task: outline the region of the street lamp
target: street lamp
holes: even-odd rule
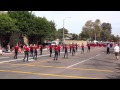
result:
[[[72,17],[67,17],[63,19],[63,44],[64,42],[64,25],[65,19],[70,18]]]

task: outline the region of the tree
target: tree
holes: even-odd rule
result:
[[[36,43],[40,42],[38,43],[43,43],[44,39],[48,38],[51,34],[53,37],[53,39],[57,37],[56,36],[55,34],[52,34],[55,33],[55,23],[49,21],[44,17],[38,17],[33,14],[31,13],[33,12],[25,11],[9,11],[8,13],[11,18],[16,19],[17,23],[16,21],[16,24],[20,30],[22,34],[28,36],[30,44],[31,43]],[[51,33],[52,31],[53,33]]]
[[[58,29],[58,37],[61,41],[63,37],[63,28],[59,28],[61,29]],[[64,34],[68,34],[68,30],[64,28]],[[65,36],[66,38],[66,35]]]
[[[92,20],[88,20],[83,27],[82,30],[84,33],[85,34],[89,36],[89,37],[86,38],[90,38],[88,39],[92,40],[92,34],[93,32],[92,31],[93,27],[92,29],[94,22],[93,24]]]
[[[50,29],[50,24],[48,20],[44,17],[43,18],[39,17],[35,17],[32,23],[32,26],[30,26],[34,28],[30,29],[30,31],[28,35],[29,35],[31,42],[32,43],[33,42],[34,43],[38,43],[39,40],[41,44],[42,42],[43,44],[44,39],[48,37],[47,36],[51,33],[50,31],[51,27]],[[33,39],[33,37],[34,37],[34,38]]]
[[[106,22],[102,23],[101,27],[104,31],[110,35],[111,35],[111,30],[112,28],[110,23],[104,23]]]
[[[10,18],[8,14],[0,14],[0,40],[3,41],[5,40],[3,39],[7,39],[4,41],[7,41],[6,44],[10,43],[9,42],[10,37],[13,32],[18,32],[19,30],[15,24],[16,22],[16,20],[11,18],[11,16]],[[1,42],[1,44],[2,44],[2,43]]]
[[[31,13],[33,12],[25,11],[8,11],[8,14],[11,18],[16,19],[17,23],[16,21],[16,24],[21,31],[22,33],[27,35],[30,29],[31,29],[34,27],[31,28],[31,23],[34,17],[36,17]]]
[[[101,27],[104,32],[107,39],[108,40],[112,39],[111,38],[111,30],[112,28],[110,23],[104,23],[106,22],[102,23]]]
[[[94,31],[95,39],[100,40],[100,33],[102,32],[101,25],[101,21],[98,19],[96,19],[94,23]]]
[[[77,34],[73,33],[71,34],[72,36],[72,40],[78,40],[79,36]]]
[[[112,34],[111,36],[111,40],[114,40],[112,41],[117,42],[117,37]]]
[[[87,40],[89,38],[88,34],[84,31],[82,31],[79,35],[81,40]]]
[[[101,25],[101,21],[98,19],[96,19],[95,22],[92,22],[92,20],[88,20],[85,24],[82,29],[81,36],[80,34],[81,38],[89,39],[87,38],[90,38],[92,40],[98,39],[96,40],[108,40],[106,39],[110,40],[111,34],[111,30],[112,28],[110,23],[102,23]]]
[[[58,38],[58,34],[56,28],[55,22],[54,21],[50,21],[49,24],[50,24],[50,28],[49,32],[50,32],[46,38],[48,38],[46,39],[52,41]]]

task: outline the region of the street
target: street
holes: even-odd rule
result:
[[[38,51],[38,58],[37,60],[33,60],[30,56],[28,63],[27,61],[23,62],[24,54],[22,53],[18,54],[18,59],[13,59],[14,55],[14,53],[10,55],[6,55],[0,56],[0,79],[119,79],[120,77],[120,60],[116,60],[115,57],[114,53],[112,52],[113,50],[112,48],[110,54],[106,54],[106,48],[102,47],[94,47],[96,48],[92,48],[90,53],[87,52],[87,48],[85,48],[85,53],[83,54],[81,54],[81,50],[79,49],[75,54],[73,57],[71,53],[69,53],[68,58],[69,59],[63,58],[64,54],[65,53],[61,51],[61,55],[59,57],[58,55],[58,60],[56,61],[53,60],[54,56],[54,54],[52,54],[52,57],[49,57],[49,51],[44,51],[42,56]]]

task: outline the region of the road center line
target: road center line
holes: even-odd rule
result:
[[[91,57],[82,61],[69,66],[66,68],[69,68],[79,64],[92,59],[93,58],[94,58],[100,55],[100,54],[95,55],[97,56]]]
[[[14,64],[6,63],[8,64],[18,66],[30,66],[35,67],[33,66],[37,67],[35,66],[39,67],[48,68],[54,68],[63,69],[76,70],[80,70],[87,71],[91,71],[104,72],[115,72],[111,70],[103,70],[90,68],[89,69],[85,68],[68,68],[60,66],[58,67],[54,66],[50,66],[38,65],[24,64]]]
[[[53,74],[49,74],[36,72],[27,72],[23,71],[9,70],[0,70],[0,72],[9,72],[14,73],[27,74],[33,75],[46,76],[50,76],[57,77],[70,78],[76,78],[89,79],[100,79],[102,78],[97,78],[87,77],[83,76],[85,77],[81,76],[73,76],[63,75]]]

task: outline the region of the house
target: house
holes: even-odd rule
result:
[[[68,34],[65,34],[65,39],[68,40],[72,39],[72,35]]]

